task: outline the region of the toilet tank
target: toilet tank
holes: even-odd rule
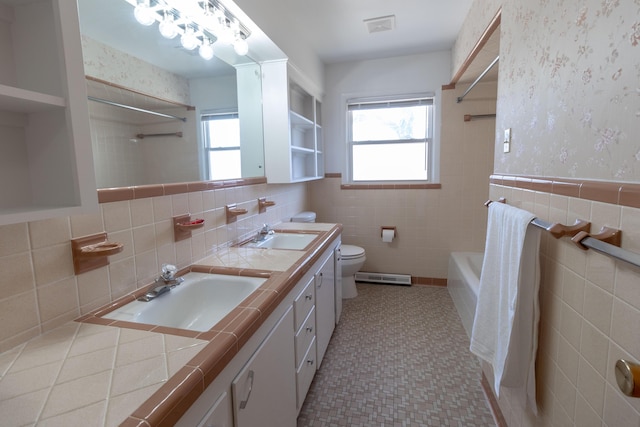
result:
[[[316,214],[315,212],[307,211],[303,211],[291,217],[291,222],[302,222],[311,223],[315,222],[316,218]]]

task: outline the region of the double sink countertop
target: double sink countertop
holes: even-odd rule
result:
[[[135,298],[131,295],[0,354],[0,417],[3,426],[125,426],[152,427],[173,425],[233,358],[240,349],[343,229],[340,224],[306,223],[284,223],[276,226],[276,230],[318,233],[318,238],[305,250],[291,250],[231,247],[220,250],[183,270],[238,275],[254,275],[269,278],[262,286],[210,330],[205,332],[192,331],[110,320],[98,316]]]

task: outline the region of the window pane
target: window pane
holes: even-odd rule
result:
[[[395,143],[393,144],[377,144],[353,145],[353,181],[408,180],[428,180],[426,143]]]
[[[209,147],[215,148],[222,147],[240,147],[240,137],[239,118],[229,118],[227,119],[218,119],[205,121],[203,122],[205,131],[208,135],[207,141]]]
[[[209,180],[215,180],[237,178],[241,177],[241,170],[240,149],[236,150],[214,151],[209,151]]]
[[[352,118],[352,134],[353,141],[370,141],[393,140],[420,139],[425,139],[427,134],[427,105],[419,105],[407,107],[393,107],[369,109],[357,110],[359,109],[351,110]]]

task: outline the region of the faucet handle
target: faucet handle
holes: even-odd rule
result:
[[[161,275],[163,279],[168,280],[173,280],[175,275],[177,271],[177,267],[175,265],[169,264],[163,264],[162,266],[162,270]]]

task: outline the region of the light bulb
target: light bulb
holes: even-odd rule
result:
[[[235,39],[233,30],[226,25],[226,21],[224,21],[218,29],[217,33],[216,31],[217,42],[224,44],[232,44]]]
[[[195,34],[194,29],[187,27],[184,33],[181,37],[181,43],[184,48],[188,50],[192,50],[199,46],[199,41]]]
[[[203,59],[208,60],[212,59],[214,55],[212,44],[209,40],[205,40],[199,49],[199,54]]]
[[[136,19],[139,23],[143,25],[148,26],[152,25],[155,21],[155,12],[151,8],[148,0],[139,1],[134,9],[134,15]]]
[[[166,13],[164,18],[159,25],[159,30],[162,36],[168,39],[172,39],[177,36],[178,32],[178,27],[175,23],[172,15],[167,13]]]
[[[249,48],[248,44],[245,39],[239,38],[232,44],[236,53],[240,56],[242,56],[247,55]]]

